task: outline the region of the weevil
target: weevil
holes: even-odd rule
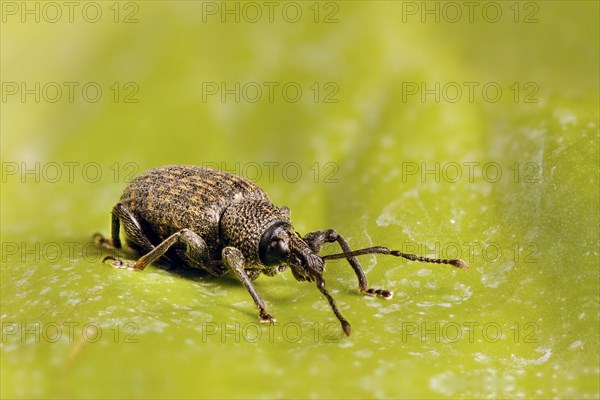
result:
[[[351,326],[339,311],[333,298],[327,290],[323,276],[326,260],[343,258],[347,260],[358,279],[358,290],[369,295],[390,299],[394,295],[391,290],[370,288],[363,270],[356,257],[367,254],[385,254],[423,262],[449,264],[458,268],[469,268],[464,261],[426,258],[378,246],[352,251],[345,239],[333,229],[318,230],[301,236],[291,224],[289,208],[275,206],[261,188],[247,179],[221,171],[194,166],[171,165],[151,169],[131,181],[112,210],[111,238],[107,239],[97,233],[95,240],[106,248],[121,248],[120,231],[122,227],[126,235],[126,244],[141,256],[137,261],[124,260],[110,256],[105,257],[104,261],[111,260],[114,267],[141,270],[155,262],[187,268],[197,268],[219,277],[232,270],[248,291],[259,310],[259,322],[272,323],[276,320],[268,313],[265,303],[252,283],[261,274],[273,276],[290,268],[293,275],[298,281],[316,282],[317,289],[325,296],[346,335],[350,334]],[[341,247],[342,253],[318,256],[324,244],[336,242]]]

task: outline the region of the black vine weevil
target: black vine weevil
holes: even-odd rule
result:
[[[98,234],[94,236],[104,247],[121,248],[119,232],[122,224],[127,237],[127,244],[142,256],[135,262],[125,261],[109,256],[103,260],[111,259],[115,267],[142,270],[148,265],[158,260],[168,264],[201,269],[218,276],[232,270],[246,287],[259,309],[259,321],[270,323],[275,319],[267,313],[265,304],[251,282],[262,273],[271,277],[290,267],[297,281],[315,281],[319,290],[328,300],[346,335],[350,335],[350,325],[340,313],[333,299],[326,289],[323,277],[324,263],[327,259],[346,258],[358,278],[359,290],[373,296],[391,298],[394,294],[390,290],[369,288],[363,271],[355,256],[367,254],[386,254],[418,261],[449,264],[459,268],[469,268],[462,260],[446,260],[426,258],[391,250],[385,247],[373,247],[352,251],[347,242],[333,229],[312,232],[302,237],[295,230],[290,221],[288,208],[274,206],[264,191],[249,180],[223,172],[202,167],[173,165],[151,169],[131,182],[112,211],[111,241]],[[325,242],[338,242],[344,253],[322,256],[317,255]]]

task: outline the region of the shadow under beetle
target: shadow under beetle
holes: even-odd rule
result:
[[[276,320],[267,312],[266,306],[251,282],[261,274],[273,276],[289,268],[298,281],[316,281],[317,288],[328,300],[346,335],[350,335],[350,325],[339,312],[334,300],[326,289],[323,274],[325,260],[346,258],[358,278],[359,290],[369,295],[390,299],[393,295],[391,290],[369,288],[366,277],[356,257],[367,254],[386,254],[424,262],[449,264],[459,268],[469,268],[463,260],[441,260],[406,254],[383,247],[373,247],[352,251],[346,241],[333,229],[312,232],[302,237],[295,230],[291,223],[289,209],[273,205],[265,192],[249,180],[221,171],[192,166],[171,165],[149,170],[131,182],[112,211],[111,239],[106,239],[100,234],[95,235],[95,240],[106,248],[121,248],[120,231],[121,225],[126,233],[127,244],[142,256],[136,262],[121,260],[107,255],[103,261],[111,260],[114,267],[141,270],[157,260],[170,265],[201,269],[217,276],[233,271],[249,292],[258,308],[260,322],[271,323]],[[337,242],[344,253],[322,256],[318,254],[325,242]]]

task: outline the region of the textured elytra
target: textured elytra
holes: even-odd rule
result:
[[[212,260],[221,260],[221,249],[228,245],[239,247],[250,265],[258,264],[258,245],[261,235],[269,224],[276,220],[289,221],[286,213],[272,204],[264,191],[247,179],[219,171],[195,166],[172,165],[149,170],[132,181],[121,196],[120,202],[130,210],[141,224],[144,232],[152,244],[156,246],[172,234],[186,228],[191,230],[203,238],[207,245],[209,256]],[[254,207],[261,210],[261,218],[254,217],[258,214],[251,212]],[[239,214],[225,211],[236,208]]]

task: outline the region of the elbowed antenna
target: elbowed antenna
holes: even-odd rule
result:
[[[318,289],[327,299],[335,315],[341,324],[343,331],[346,336],[349,336],[351,331],[351,326],[343,316],[337,307],[335,301],[325,287],[325,282],[322,274],[323,270],[323,259],[320,257],[312,253],[307,246],[306,251],[303,255],[305,261],[302,265],[304,266],[306,271],[312,279],[316,280],[316,284]]]
[[[346,258],[369,254],[379,254],[390,255],[416,261],[431,263],[448,264],[461,269],[469,269],[468,265],[464,261],[457,259],[436,259],[418,256],[413,254],[408,254],[395,250],[391,250],[385,247],[378,246],[347,252],[322,256],[322,260]]]
[[[320,292],[325,296],[329,303],[334,313],[338,319],[346,336],[350,336],[351,328],[350,324],[347,321],[342,315],[338,309],[336,304],[334,300],[329,293],[325,288],[325,283],[321,275],[316,275],[317,286]]]

